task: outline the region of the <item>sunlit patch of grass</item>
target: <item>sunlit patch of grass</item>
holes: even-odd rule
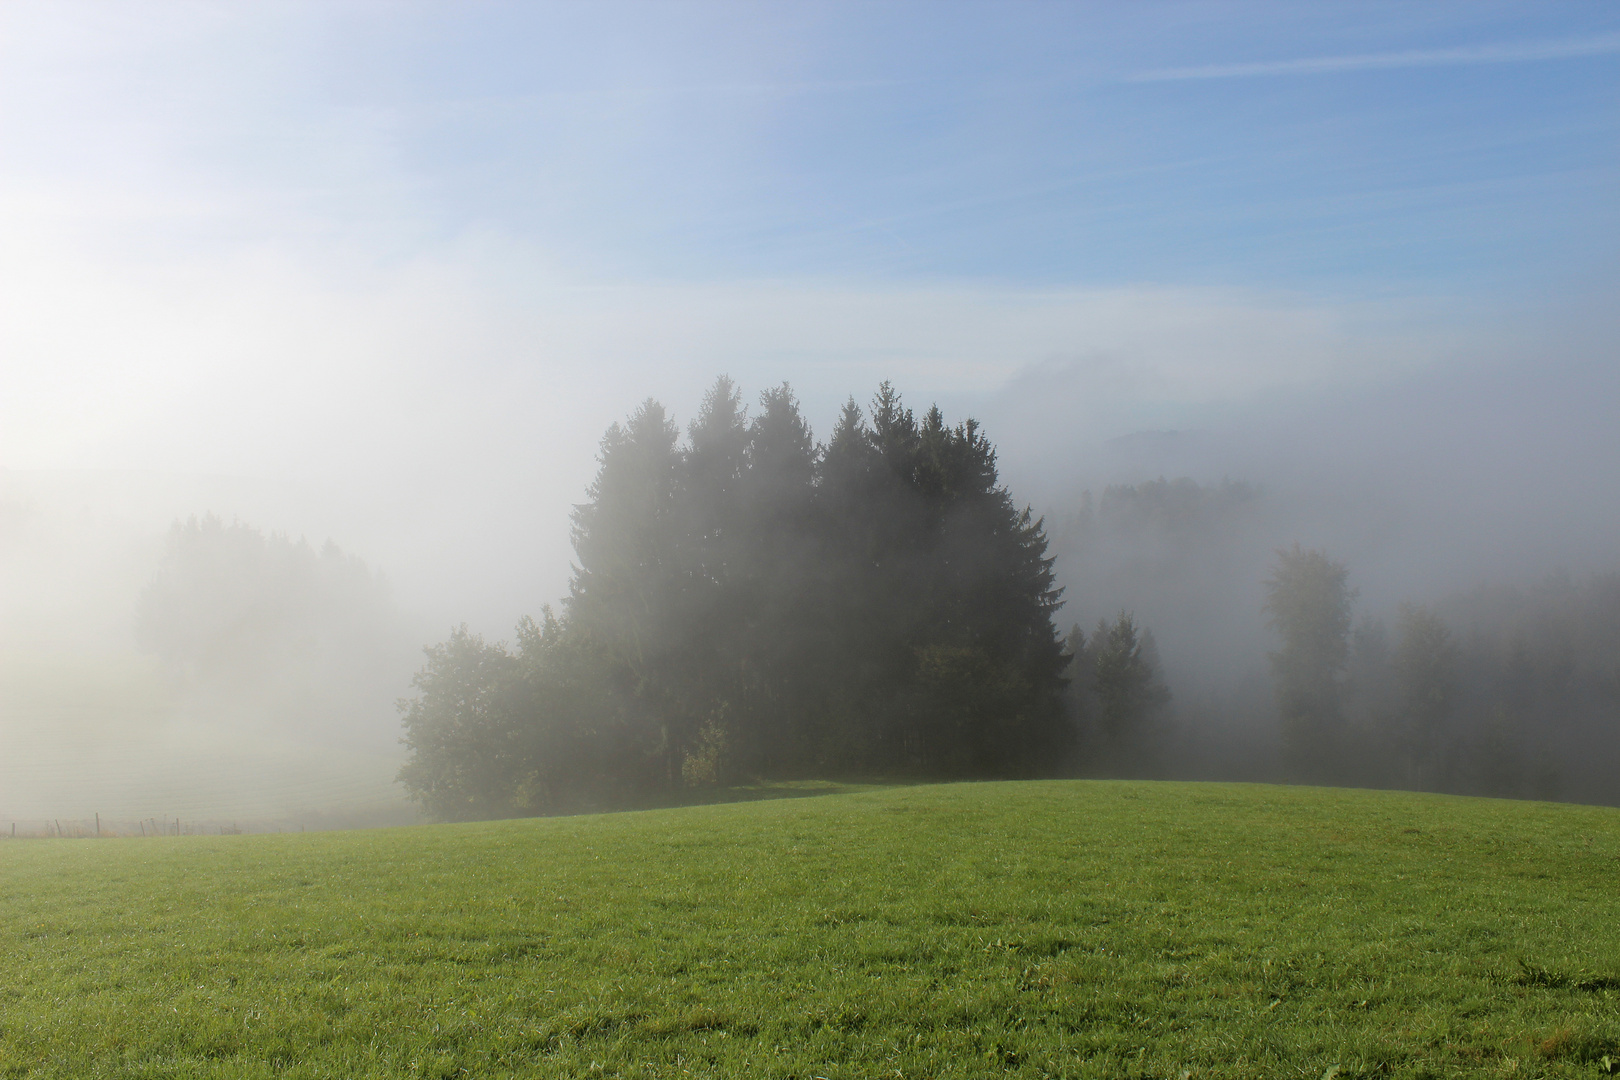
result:
[[[1047,782],[916,787],[584,817],[360,832],[42,844],[0,842],[0,1077],[770,1076],[1258,1077],[1585,1076],[1620,1072],[1620,811],[1402,794],[1224,785]]]

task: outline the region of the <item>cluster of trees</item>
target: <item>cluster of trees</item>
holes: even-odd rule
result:
[[[1000,484],[993,448],[973,421],[948,426],[937,408],[917,417],[885,383],[865,412],[851,400],[826,443],[817,443],[786,386],[764,392],[752,416],[731,382],[719,379],[684,435],[653,400],[603,437],[598,475],[573,518],[577,565],[561,611],[521,622],[512,647],[460,629],[429,651],[413,697],[401,704],[410,759],[400,776],[412,798],[442,819],[556,812],[659,800],[678,787],[812,776],[1003,777],[1100,774],[1302,781],[1615,802],[1620,792],[1620,576],[1480,592],[1429,606],[1403,605],[1390,624],[1356,614],[1348,567],[1323,551],[1275,547],[1279,508],[1254,486],[1161,480],[1109,488],[1058,531],[1069,579],[1085,610],[1119,613],[1059,640],[1053,620],[1062,596],[1043,525]],[[1165,633],[1178,683],[1175,715],[1157,644],[1141,613]]]
[[[1165,744],[1173,737],[1167,710],[1173,696],[1164,678],[1156,640],[1151,630],[1140,628],[1134,615],[1122,609],[1113,620],[1101,619],[1089,639],[1076,623],[1064,641],[1068,664],[1067,710],[1078,746],[1073,765],[1081,773],[1109,775],[1155,773],[1163,769]]]
[[[629,801],[681,785],[814,775],[1025,776],[1069,772],[1086,746],[1082,709],[1098,717],[1104,745],[1119,746],[1166,698],[1151,642],[1128,617],[1061,641],[1052,621],[1060,602],[1043,527],[999,482],[994,449],[972,419],[950,426],[936,407],[917,417],[885,383],[865,412],[851,399],[826,444],[817,444],[786,385],[763,393],[752,417],[731,381],[721,377],[706,397],[684,440],[660,404],[649,400],[601,442],[598,475],[572,519],[577,565],[561,613],[521,622],[513,649],[461,629],[433,648],[402,711],[411,759],[400,776],[412,796],[441,818],[535,813]]]
[[[706,397],[685,443],[661,406],[651,400],[603,437],[598,475],[573,520],[577,565],[562,615],[520,625],[515,653],[461,631],[432,652],[404,718],[413,759],[401,776],[410,792],[441,817],[537,812],[634,798],[637,792],[756,776],[820,774],[1017,775],[1041,771],[1068,753],[1061,698],[1064,657],[1050,618],[1058,602],[1042,527],[998,483],[993,450],[972,421],[948,427],[936,408],[918,419],[885,384],[867,416],[851,401],[828,443],[818,447],[788,388],[767,391],[751,419],[735,386],[721,378]]]
[[[1535,589],[1491,588],[1429,606],[1401,604],[1392,630],[1383,620],[1367,617],[1353,623],[1347,565],[1322,552],[1296,547],[1278,552],[1267,586],[1266,608],[1281,645],[1269,658],[1288,774],[1296,779],[1512,797],[1567,798],[1612,803],[1620,792],[1620,575],[1596,576],[1582,583],[1556,576]]]
[[[1236,481],[1202,484],[1183,478],[1108,487],[1054,527],[1052,548],[1069,603],[1094,611],[1127,606],[1158,632],[1177,691],[1174,722],[1143,727],[1145,744],[1114,767],[1139,774],[1191,778],[1318,782],[1620,803],[1620,577],[1599,575],[1577,580],[1554,576],[1533,587],[1492,586],[1374,612],[1356,596],[1352,571],[1326,552],[1294,548],[1288,541],[1304,531],[1377,553],[1381,547],[1362,521],[1347,522],[1325,511],[1321,492],[1277,493]],[[1397,554],[1385,548],[1373,577],[1405,570]]]

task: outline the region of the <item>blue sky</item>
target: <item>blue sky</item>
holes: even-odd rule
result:
[[[1613,275],[1620,163],[1620,11],[1608,5],[877,4],[159,5],[148,9],[29,7],[9,14],[6,134],[13,170],[46,181],[129,167],[131,183],[172,181],[173,195],[230,193],[237,212],[179,214],[158,242],[230,245],[297,223],[314,234],[365,235],[380,257],[402,257],[474,229],[523,240],[583,274],[613,278],[967,280],[1039,285],[1157,284],[1327,290],[1351,293],[1524,291]],[[28,64],[29,35],[46,39],[47,61]]]
[[[365,48],[366,27],[347,28],[335,52],[361,58],[353,74],[334,56],[333,102],[404,112],[399,153],[451,230],[484,220],[617,263],[615,270],[663,275],[852,274],[992,277],[1023,282],[1110,284],[1125,280],[1298,285],[1302,280],[1468,281],[1496,260],[1545,269],[1615,219],[1620,121],[1620,13],[1587,10],[1585,18],[1467,18],[1445,26],[1368,18],[1373,8],[1306,25],[1277,25],[1277,9],[1226,20],[1189,9],[1138,7],[1131,23],[1094,6],[862,6],[737,19],[749,10],[624,9],[583,26],[570,19],[489,15],[467,26],[422,25],[394,51]],[[1221,66],[1318,59],[1352,57],[1344,70],[1224,75]]]
[[[0,423],[0,465],[15,470],[120,468],[272,478],[324,493],[277,524],[422,562],[462,549],[411,518],[421,504],[521,546],[548,536],[536,593],[555,596],[567,569],[566,509],[587,483],[600,430],[651,392],[687,416],[713,375],[726,370],[750,389],[791,380],[823,431],[841,399],[891,377],[916,401],[985,414],[1014,474],[1145,427],[1246,428],[1290,402],[1382,393],[1438,371],[1490,367],[1509,402],[1546,362],[1613,364],[1613,296],[1620,269],[1620,7],[1609,4],[488,4],[274,3],[17,4],[0,7]],[[527,518],[494,520],[489,507],[516,484],[535,496]],[[1030,434],[1066,418],[1058,445]]]
[[[447,229],[477,221],[531,235],[612,272],[666,276],[819,275],[1101,285],[1141,282],[1375,291],[1513,289],[1588,272],[1612,258],[1620,120],[1620,12],[1600,7],[1297,5],[929,5],[774,8],[739,21],[739,9],[625,8],[588,22],[496,12],[449,27],[430,22],[372,49],[332,93],[350,104],[399,108],[412,115],[401,140],[402,158],[423,181]],[[382,90],[371,65],[405,78]]]

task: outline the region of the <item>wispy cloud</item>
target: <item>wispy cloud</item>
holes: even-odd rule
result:
[[[1141,72],[1129,77],[1132,82],[1153,82],[1321,74],[1385,69],[1545,61],[1620,53],[1620,34],[1590,38],[1350,55],[1159,69]]]

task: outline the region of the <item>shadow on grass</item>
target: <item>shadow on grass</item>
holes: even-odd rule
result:
[[[1583,973],[1573,975],[1551,970],[1521,959],[1520,964],[1521,971],[1513,980],[1517,985],[1550,989],[1567,989],[1590,992],[1620,989],[1620,977],[1609,975],[1594,975]]]
[[[806,798],[880,790],[915,785],[917,781],[866,780],[834,781],[830,779],[773,782],[706,788],[688,788],[657,793],[616,808],[623,810],[650,810],[759,801]]]

